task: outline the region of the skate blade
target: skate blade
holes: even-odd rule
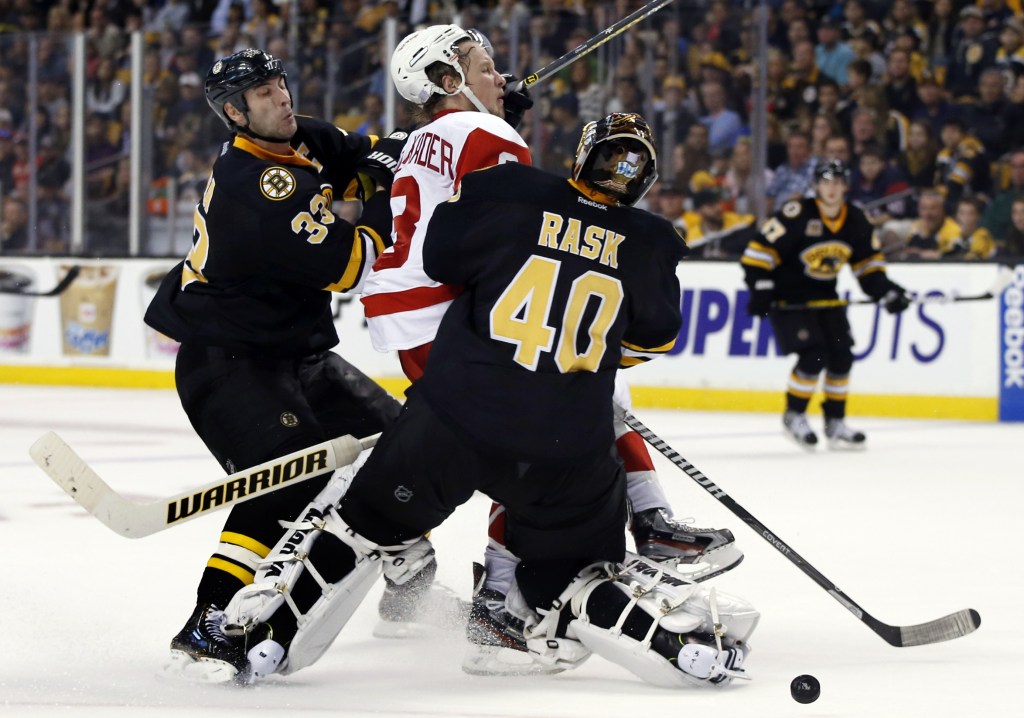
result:
[[[864,451],[866,448],[866,441],[864,441],[857,443],[850,442],[839,439],[827,439],[827,445],[830,451]]]
[[[159,678],[196,684],[219,685],[237,685],[239,681],[238,670],[229,663],[218,659],[204,658],[198,659],[182,651],[171,649],[169,657],[157,674]]]
[[[784,435],[807,453],[815,453],[818,444],[810,444],[803,441],[787,430],[784,429]]]
[[[463,660],[462,669],[466,674],[481,676],[508,676],[551,675],[563,672],[565,668],[542,664],[533,659],[529,653],[500,646],[487,646],[471,644]]]

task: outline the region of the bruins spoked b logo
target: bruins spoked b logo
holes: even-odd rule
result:
[[[294,192],[296,184],[295,178],[289,171],[282,167],[276,166],[267,169],[263,172],[260,178],[260,188],[263,195],[272,200],[282,200],[287,198]]]

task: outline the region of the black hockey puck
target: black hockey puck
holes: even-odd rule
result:
[[[817,700],[820,695],[820,683],[814,676],[807,674],[798,676],[792,680],[790,687],[793,699],[802,704],[808,704]]]

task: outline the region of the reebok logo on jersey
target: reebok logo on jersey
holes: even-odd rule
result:
[[[578,202],[607,212],[608,206],[601,203],[593,201],[583,197],[577,197]]]

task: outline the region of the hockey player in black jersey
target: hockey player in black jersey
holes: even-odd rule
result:
[[[789,201],[762,225],[759,235],[750,241],[741,260],[750,293],[747,308],[751,316],[768,316],[782,352],[799,355],[788,381],[783,422],[786,433],[805,449],[813,450],[819,440],[806,419],[806,408],[819,380],[819,374],[825,370],[823,411],[826,437],[831,448],[864,448],[865,435],[844,423],[849,374],[853,364],[853,340],[844,306],[786,311],[785,305],[837,299],[836,277],[844,265],[849,264],[862,289],[891,313],[903,312],[911,303],[906,291],[887,276],[884,257],[872,244],[872,227],[861,210],[845,201],[850,174],[841,160],[820,161],[815,170],[815,197]]]
[[[270,568],[231,600],[228,621],[266,639],[248,652],[248,677],[295,671],[317,660],[381,572],[400,585],[429,551],[423,536],[479,490],[506,507],[509,549],[521,559],[506,603],[521,625],[532,658],[564,669],[577,665],[594,651],[658,685],[725,684],[738,674],[759,615],[747,603],[674,579],[671,567],[634,554],[625,562],[626,489],[622,464],[613,454],[613,386],[616,371],[667,353],[681,326],[679,283],[674,272],[686,249],[669,221],[634,207],[656,178],[656,152],[647,124],[638,115],[616,114],[587,127],[581,146],[588,158],[571,181],[513,162],[468,174],[455,197],[435,209],[422,250],[425,270],[434,280],[463,288],[443,318],[422,377],[413,386],[398,421],[384,431],[375,449],[331,482],[269,556]],[[313,607],[288,598],[326,573],[336,574]],[[328,562],[304,559],[304,554],[329,539],[334,550]],[[715,610],[729,630],[715,639]]]
[[[146,313],[147,324],[182,343],[176,361],[175,381],[182,405],[196,431],[226,471],[232,472],[346,433],[361,437],[376,433],[396,417],[401,407],[393,398],[330,349],[338,342],[331,311],[331,291],[351,291],[390,239],[389,192],[391,169],[403,144],[400,137],[381,140],[343,132],[326,122],[294,116],[282,62],[259,50],[248,49],[219,60],[209,71],[204,89],[210,106],[232,131],[195,212],[194,244],[187,257],[168,274]],[[223,635],[223,609],[237,589],[251,581],[259,563],[280,535],[279,520],[292,518],[325,484],[329,475],[235,507],[226,520],[217,549],[208,562],[197,590],[197,608],[173,642],[169,671],[202,680],[234,670],[244,648]],[[357,191],[365,203],[356,227],[334,214],[333,199]]]

